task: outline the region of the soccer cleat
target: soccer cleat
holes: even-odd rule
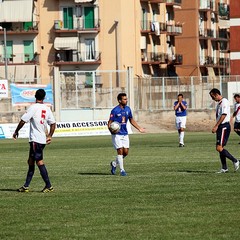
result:
[[[121,176],[127,176],[127,174],[123,169],[120,173]]]
[[[53,190],[54,190],[52,186],[49,188],[45,187],[42,191],[44,193],[53,192]]]
[[[227,173],[228,171],[228,169],[221,169],[216,173]]]
[[[184,144],[180,143],[179,146],[180,147],[184,147]]]
[[[236,171],[239,169],[239,161],[235,162],[233,162],[235,172]]]
[[[24,186],[23,186],[18,189],[16,190],[19,192],[29,192],[29,188]]]
[[[112,175],[115,175],[116,173],[116,163],[112,161],[110,164],[111,166],[111,171]]]

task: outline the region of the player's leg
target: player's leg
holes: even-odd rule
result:
[[[112,143],[115,149],[116,150],[117,150],[117,155],[115,161],[111,161],[110,165],[111,167],[111,174],[114,175],[116,174],[116,170],[118,165],[119,165],[119,154],[118,152],[121,152],[122,147],[121,136],[116,134],[112,134]]]
[[[217,131],[218,138],[217,141],[216,149],[219,153],[222,164],[223,169],[227,169],[226,160],[226,158],[230,159],[233,163],[234,167],[234,170],[237,171],[239,167],[239,161],[227,151],[224,147],[225,146],[226,146],[228,139],[230,135],[230,130],[231,132],[230,126],[229,124],[225,124],[223,127],[219,127],[219,132]],[[225,163],[224,161],[225,158]]]
[[[32,142],[28,143],[30,144],[29,154],[28,163],[28,170],[25,182],[23,186],[18,189],[19,192],[27,192],[30,190],[28,189],[31,181],[34,174],[35,169],[35,165],[33,151],[33,146]]]
[[[45,186],[43,190],[41,191],[45,192],[49,192],[54,190],[53,189],[49,178],[47,169],[43,161],[43,149],[45,148],[45,144],[41,144],[37,143],[34,142],[34,155],[36,162],[36,163],[38,167],[43,180],[45,182]]]
[[[180,128],[179,131],[180,132],[179,137],[179,146],[183,147],[184,145],[185,127],[186,129],[186,117],[180,117],[179,128]]]
[[[234,130],[236,134],[240,136],[240,123],[239,122],[235,122],[234,125]]]

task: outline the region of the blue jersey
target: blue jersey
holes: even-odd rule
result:
[[[110,116],[110,119],[108,120],[119,122],[121,126],[120,131],[116,134],[123,135],[127,135],[128,133],[127,128],[127,124],[128,120],[132,118],[132,114],[131,109],[127,106],[126,106],[123,108],[122,109],[119,105],[112,109]]]
[[[186,108],[185,111],[181,105],[175,110],[175,115],[177,116],[181,116],[179,117],[183,116],[187,116],[187,112]],[[182,101],[183,105],[187,107],[187,102],[186,101]],[[178,103],[178,101],[175,101],[174,104],[174,108]]]

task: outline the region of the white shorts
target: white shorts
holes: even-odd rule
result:
[[[179,116],[181,117],[176,117],[176,128],[178,129],[182,128],[186,128],[186,116]]]
[[[112,142],[115,149],[124,148],[129,148],[129,137],[128,135],[124,135],[112,134]]]

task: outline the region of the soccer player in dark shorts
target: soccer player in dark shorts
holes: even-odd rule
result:
[[[214,101],[218,102],[216,109],[216,123],[212,130],[212,133],[216,133],[216,149],[219,153],[220,158],[222,166],[222,167],[218,173],[227,173],[228,169],[227,165],[226,158],[230,159],[233,163],[234,169],[236,172],[239,168],[239,161],[234,157],[225,149],[223,148],[226,146],[228,139],[229,138],[231,129],[229,121],[230,121],[230,105],[228,100],[222,96],[220,91],[218,89],[214,88],[209,92],[209,93],[211,97]]]

